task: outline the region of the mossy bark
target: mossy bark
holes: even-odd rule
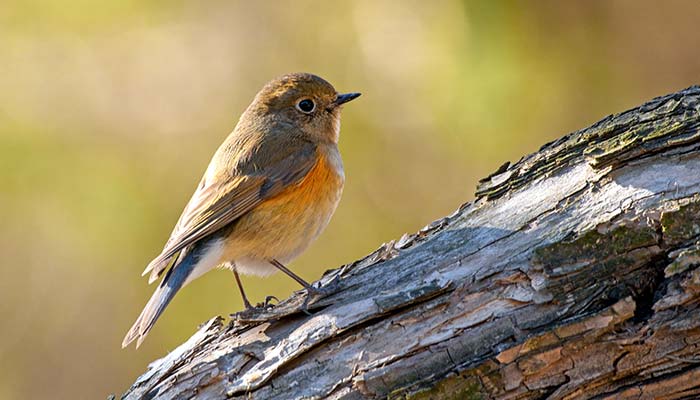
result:
[[[577,399],[700,398],[700,91],[698,86],[653,100],[633,110],[608,117],[588,128],[565,136],[512,165],[507,164],[478,184],[477,199],[417,233],[386,244],[366,258],[327,273],[318,281],[325,294],[310,301],[311,316],[299,311],[305,294],[299,292],[273,308],[237,314],[227,323],[218,317],[208,322],[188,341],[149,368],[123,397],[127,399],[233,398],[258,399],[330,398],[335,399],[388,398],[405,399]]]

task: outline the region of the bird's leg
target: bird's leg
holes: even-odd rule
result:
[[[297,275],[290,270],[277,260],[272,259],[268,261],[274,266],[286,274],[297,282],[304,287],[307,291],[307,296],[303,304],[302,309],[305,310],[311,295],[320,293],[320,291],[312,286],[302,278]]]
[[[244,305],[246,310],[251,309],[253,308],[248,300],[242,285],[239,275],[235,267],[232,270],[233,273],[238,287],[242,297]]]
[[[269,262],[274,266],[286,274],[297,282],[305,288],[310,292],[317,292],[317,290],[302,278],[297,275],[290,270],[281,263],[275,259],[271,259]]]

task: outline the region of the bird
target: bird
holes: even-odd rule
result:
[[[341,110],[344,104],[358,97],[360,93],[339,94],[331,84],[319,76],[308,73],[290,73],[271,80],[257,94],[242,114],[234,129],[214,154],[199,184],[183,211],[161,253],[148,264],[142,275],[149,274],[149,285],[164,276],[141,313],[123,339],[122,349],[135,340],[138,348],[172,299],[178,291],[205,273],[218,267],[228,268],[232,271],[246,309],[252,308],[243,288],[239,274],[266,276],[280,270],[307,289],[307,298],[318,290],[285,266],[301,254],[327,226],[340,200],[345,180],[343,164],[338,148]]]

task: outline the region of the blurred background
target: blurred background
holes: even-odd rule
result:
[[[122,393],[152,361],[177,346],[213,315],[225,315],[243,308],[231,272],[211,272],[179,293],[140,349],[120,349],[121,340],[154,289],[139,275],[147,263],[158,254],[213,153],[260,87],[274,76],[304,70],[322,75],[340,91],[361,91],[364,96],[345,107],[340,147],[344,157],[347,181],[342,202],[327,231],[291,268],[312,281],[324,271],[358,259],[387,241],[416,230],[472,199],[476,181],[507,160],[515,161],[550,140],[658,96],[700,83],[700,3],[695,1],[609,0],[571,2],[549,1],[369,1],[335,2],[310,1],[228,2],[105,0],[5,0],[0,7],[0,326],[0,399],[87,399]],[[252,301],[261,301],[266,294],[284,298],[299,287],[280,273],[268,279],[243,277]]]

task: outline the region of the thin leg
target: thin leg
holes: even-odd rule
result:
[[[310,285],[310,284],[290,270],[281,263],[275,259],[271,259],[269,262],[274,266],[286,274],[297,282],[309,291],[309,293],[316,292],[318,291]]]
[[[239,289],[246,309],[250,309],[253,308],[248,300],[242,285],[239,275],[234,267],[232,270],[233,273],[237,284]]]
[[[303,303],[301,308],[307,315],[311,315],[307,310],[307,306],[309,301],[309,297],[313,294],[319,293],[319,290],[310,285],[310,284],[287,268],[280,262],[274,259],[268,261],[274,266],[286,274],[297,282],[304,287],[307,291],[307,295]]]

